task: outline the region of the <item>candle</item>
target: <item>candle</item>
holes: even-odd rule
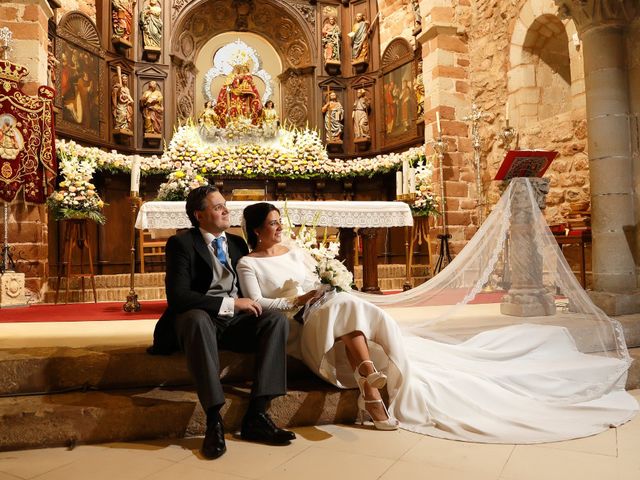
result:
[[[439,136],[441,135],[441,131],[440,116],[439,111],[436,111],[436,115],[437,131]]]
[[[509,125],[509,107],[508,100],[505,106],[505,112],[506,122],[507,128]]]
[[[141,161],[139,157],[135,157],[133,160],[131,170],[131,174],[130,189],[131,193],[139,193],[140,177]]]
[[[402,194],[402,186],[403,182],[402,171],[398,170],[396,173],[396,197],[399,198]]]
[[[402,193],[404,194],[408,194],[409,192],[409,164],[408,160],[403,160],[402,173],[403,182],[402,183]]]
[[[416,193],[416,181],[415,170],[412,166],[409,171],[409,193]]]

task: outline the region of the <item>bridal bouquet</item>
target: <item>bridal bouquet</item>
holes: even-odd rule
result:
[[[316,271],[322,283],[334,288],[338,291],[348,291],[352,290],[353,280],[353,276],[341,262],[334,258],[323,258],[317,263]]]

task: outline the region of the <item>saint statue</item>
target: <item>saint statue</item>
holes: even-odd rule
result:
[[[112,19],[113,37],[117,39],[125,41],[126,43],[130,43],[131,39],[133,20],[133,6],[130,0],[112,0]]]
[[[369,22],[365,19],[364,14],[358,13],[356,16],[356,21],[351,32],[347,35],[351,38],[352,52],[351,56],[352,64],[364,63],[368,62],[369,50]]]
[[[16,127],[16,123],[14,118],[10,116],[5,116],[4,121],[0,127],[0,158],[7,160],[14,160],[18,155],[24,146],[24,141],[22,135]]]
[[[418,64],[418,72],[415,81],[415,91],[417,114],[417,120],[419,121],[423,120],[424,114],[424,109],[425,89],[423,80],[422,65],[422,60]]]
[[[162,19],[162,8],[159,0],[146,0],[140,14],[139,22],[143,36],[144,49],[160,49],[161,46],[163,26]]]
[[[339,26],[337,24],[335,16],[330,16],[325,22],[322,31],[322,38],[323,54],[325,63],[329,63],[340,64],[341,58],[341,54],[340,50],[341,44],[341,34]]]
[[[144,120],[144,134],[154,134],[158,135],[162,133],[163,113],[164,109],[163,104],[163,96],[159,89],[157,82],[152,80],[150,81],[146,90],[144,91],[140,100],[140,107],[142,111]]]
[[[414,17],[414,26],[416,29],[421,26],[421,20],[422,22],[420,10],[419,0],[411,0],[411,4]]]
[[[342,143],[344,112],[342,104],[337,100],[337,96],[335,92],[330,92],[327,103],[322,108],[322,112],[324,116],[325,130],[325,136],[327,143]]]
[[[211,101],[205,102],[205,107],[203,111],[200,115],[198,119],[198,124],[207,128],[219,127],[219,118],[217,114]]]
[[[133,110],[134,101],[131,95],[127,84],[128,82],[128,76],[123,74],[119,77],[119,81],[113,86],[112,93],[112,112],[114,124],[113,126],[114,130],[122,132],[132,132]]]
[[[354,140],[362,139],[360,140],[371,139],[369,123],[370,103],[366,95],[366,91],[363,89],[358,89],[357,94],[356,101],[354,102],[352,115],[354,136]]]
[[[276,111],[273,100],[267,100],[262,111],[262,119],[263,131],[265,132],[265,136],[270,137],[275,136],[276,133],[280,124],[277,111]]]
[[[249,120],[253,125],[259,125],[262,119],[262,105],[259,93],[254,83],[253,78],[249,71],[249,67],[246,63],[242,64],[234,65],[233,71],[227,78],[218,95],[215,109],[216,113],[219,117],[221,127],[226,127],[228,123],[232,123],[240,121],[243,119]]]

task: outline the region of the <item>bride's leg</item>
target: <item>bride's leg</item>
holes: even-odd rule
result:
[[[364,361],[370,360],[370,355],[366,339],[363,333],[359,331],[355,331],[340,337],[345,346],[346,356],[354,372],[359,366],[359,373],[364,377],[374,372],[374,365],[369,362],[363,364]],[[367,403],[367,410],[374,419],[380,421],[388,418],[383,405],[380,403]],[[363,388],[364,398],[367,400],[379,400],[381,397],[379,390],[370,386],[368,382],[364,382]]]

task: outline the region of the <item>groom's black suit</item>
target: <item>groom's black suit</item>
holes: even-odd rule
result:
[[[286,341],[288,333],[288,323],[286,317],[278,312],[264,312],[258,317],[249,313],[240,313],[230,317],[219,316],[223,297],[207,295],[211,287],[216,285],[212,256],[198,227],[186,231],[171,237],[166,244],[166,272],[165,283],[168,307],[156,325],[151,353],[160,354],[169,354],[179,349],[185,352],[189,369],[196,382],[200,402],[205,410],[224,403],[224,396],[219,379],[219,367],[218,348],[242,352],[256,352],[256,365],[252,397],[273,397],[286,394]],[[239,259],[248,253],[248,247],[241,237],[226,233],[229,259],[234,272]]]

